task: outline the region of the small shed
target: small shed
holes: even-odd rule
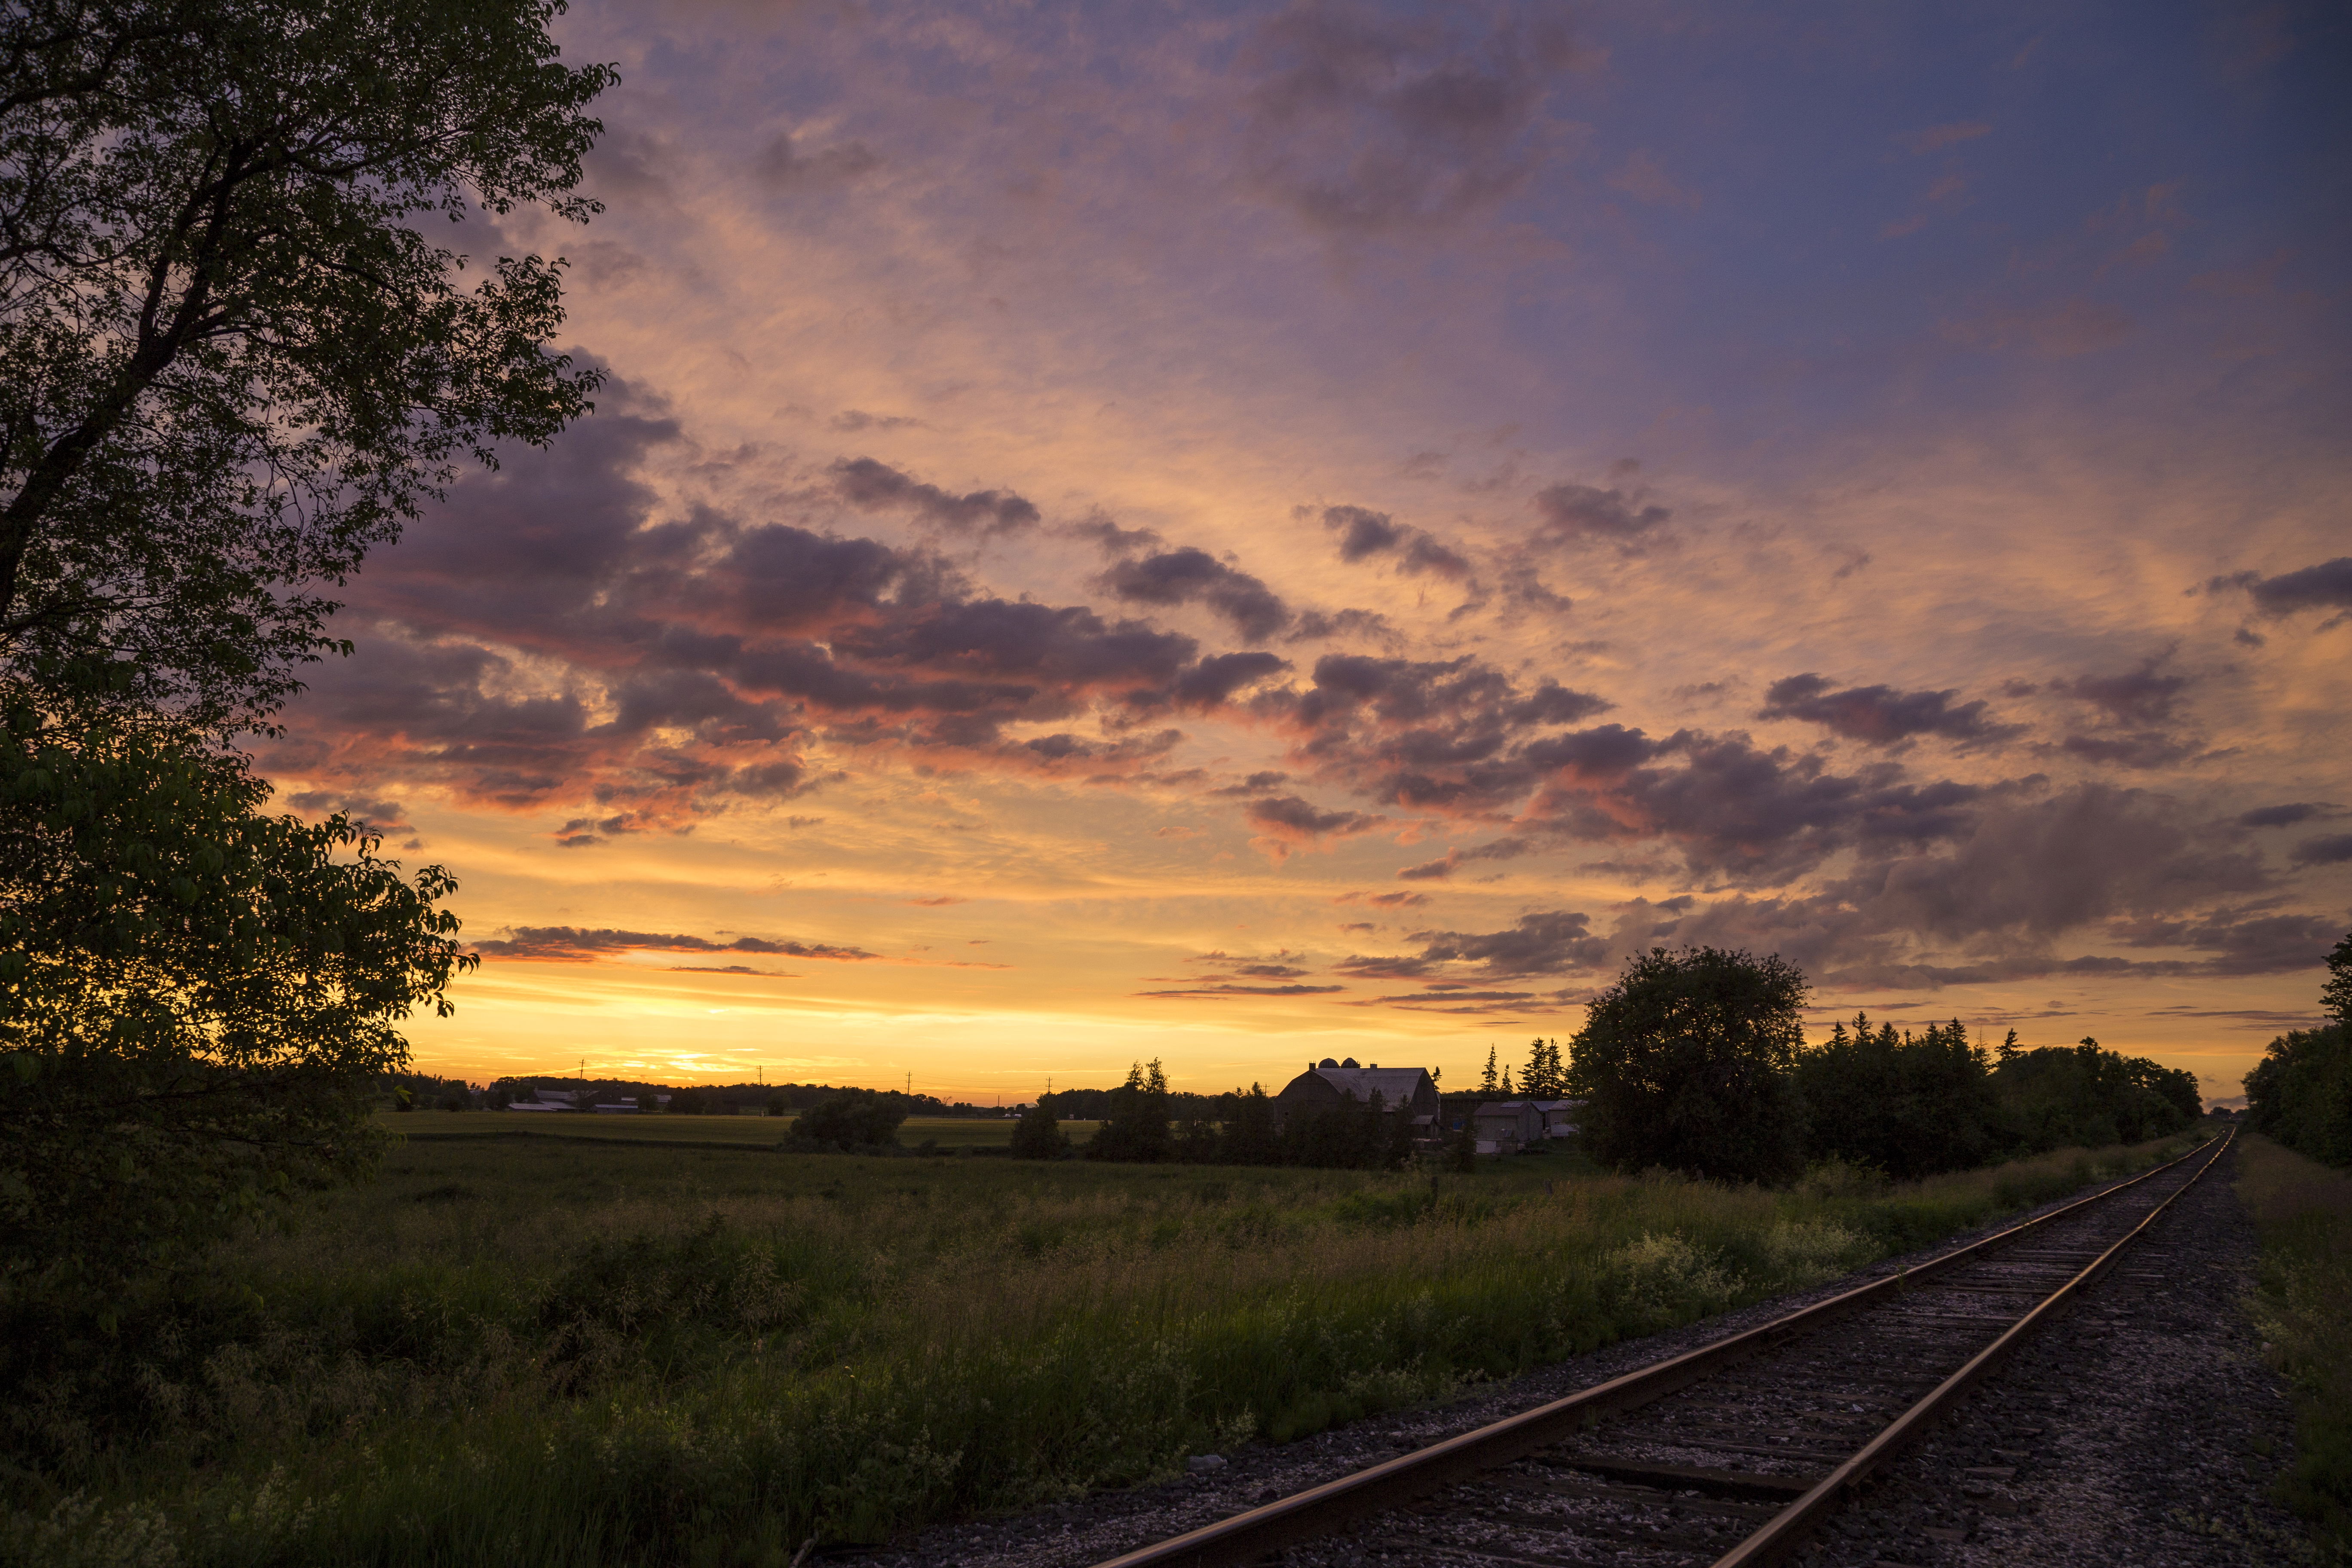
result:
[[[1581,1099],[1531,1101],[1541,1121],[1542,1136],[1548,1139],[1566,1139],[1575,1137],[1580,1130],[1580,1117],[1586,1101]]]
[[[1545,1137],[1543,1117],[1535,1100],[1515,1100],[1481,1104],[1473,1115],[1477,1152],[1491,1153],[1510,1153],[1539,1142]]]
[[[1416,1139],[1438,1136],[1443,1106],[1434,1083],[1425,1068],[1361,1066],[1352,1058],[1339,1061],[1328,1057],[1286,1084],[1274,1099],[1277,1121],[1286,1126],[1292,1115],[1303,1110],[1318,1112],[1336,1107],[1350,1095],[1358,1103],[1369,1103],[1376,1092],[1386,1114],[1404,1113],[1412,1120]]]

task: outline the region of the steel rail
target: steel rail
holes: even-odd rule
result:
[[[2031,1334],[2116,1263],[2121,1254],[2211,1169],[2234,1139],[2234,1128],[2190,1178],[2157,1205],[2133,1228],[2009,1327],[1993,1343],[1977,1353],[1782,1512],[1716,1562],[1713,1568],[1765,1568],[1790,1558],[1813,1526],[1843,1505],[1871,1472],[1919,1436],[1952,1404],[2007,1358]]]
[[[2065,1216],[2102,1203],[2208,1152],[2202,1145],[2126,1181],[1912,1268],[1895,1272],[1727,1338],[1666,1358],[1562,1398],[1157,1543],[1107,1560],[1096,1568],[1219,1568],[1245,1563],[1283,1546],[1328,1534],[1355,1519],[1384,1511],[1472,1474],[1495,1468],[1560,1440],[1604,1415],[1637,1408],[1709,1375],[1721,1368],[2005,1247]]]

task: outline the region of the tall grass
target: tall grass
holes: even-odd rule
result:
[[[2270,1360],[2300,1387],[2295,1464],[2280,1481],[2280,1498],[2313,1524],[2315,1544],[2332,1562],[2352,1562],[2352,1173],[2326,1167],[2257,1134],[2240,1139],[2238,1192],[2256,1222],[2262,1243],[2258,1289],[2250,1307]]]
[[[1814,1282],[2153,1160],[2164,1146],[2059,1154],[1895,1187],[1832,1168],[1787,1193],[1580,1173],[1555,1155],[1465,1176],[694,1153],[634,1147],[411,1144],[373,1187],[317,1200],[286,1233],[248,1236],[204,1275],[119,1305],[114,1340],[9,1303],[11,1333],[45,1330],[59,1345],[7,1408],[2,1561],[96,1562],[496,1563],[780,1563],[804,1539],[874,1540],[955,1512],[1014,1508],[1177,1473],[1186,1454],[1297,1436]]]

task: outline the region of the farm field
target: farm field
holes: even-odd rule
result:
[[[421,1141],[486,1140],[525,1136],[657,1144],[713,1144],[767,1149],[787,1135],[793,1119],[743,1115],[645,1116],[520,1112],[421,1110],[403,1113],[380,1112],[379,1121],[389,1131]],[[1009,1147],[1015,1122],[1013,1119],[910,1118],[900,1128],[900,1145],[911,1151],[929,1140],[943,1149]],[[1075,1142],[1083,1142],[1098,1125],[1094,1121],[1070,1121],[1060,1124]]]
[[[1832,1169],[1787,1193],[1602,1174],[1562,1153],[1488,1162],[1474,1175],[792,1154],[520,1133],[488,1138],[411,1135],[368,1186],[306,1198],[283,1229],[254,1230],[174,1289],[121,1303],[111,1340],[61,1347],[57,1381],[7,1415],[15,1468],[0,1560],[68,1562],[84,1542],[103,1561],[210,1563],[782,1563],[805,1541],[870,1542],[949,1514],[1023,1507],[1175,1473],[1188,1454],[1288,1438],[1799,1287],[2149,1162],[2185,1141],[2051,1156],[1901,1186]],[[762,1118],[676,1118],[715,1129]],[[494,1113],[451,1113],[468,1131]]]

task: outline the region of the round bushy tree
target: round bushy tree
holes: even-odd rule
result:
[[[1722,1180],[1776,1182],[1792,1178],[1802,1166],[1804,1124],[1792,1072],[1802,1040],[1801,1011],[1809,988],[1802,973],[1780,958],[1705,947],[1674,952],[1661,948],[1631,960],[1616,983],[1589,1003],[1587,1023],[1572,1040],[1568,1088],[1589,1101],[1582,1117],[1585,1146],[1596,1158],[1622,1171],[1659,1166]]]

